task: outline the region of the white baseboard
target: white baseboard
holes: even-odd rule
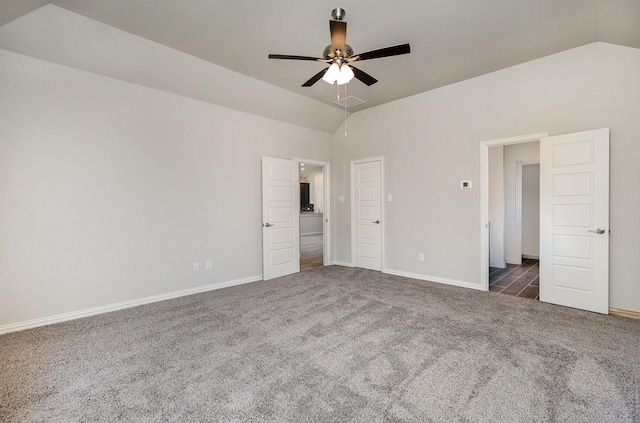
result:
[[[527,259],[532,259],[539,260],[539,256],[533,255],[524,254],[523,253],[522,258]]]
[[[219,282],[203,286],[136,299],[67,313],[15,323],[0,326],[0,334],[19,331],[52,324],[81,318],[90,316],[124,309],[190,295],[243,284],[259,281],[263,279],[262,275],[255,276],[228,281]]]
[[[506,268],[506,262],[490,262],[489,265],[490,267],[501,268]]]
[[[337,265],[347,267],[353,267],[355,266],[351,263],[337,261],[333,261],[329,264],[333,265]]]
[[[301,233],[300,236],[306,236],[322,234],[324,233],[321,231],[319,232],[315,232]]]
[[[393,275],[428,281],[439,283],[466,288],[483,291],[482,287],[478,284],[476,284],[469,282],[450,279],[426,275],[407,272],[384,268],[381,272]]]

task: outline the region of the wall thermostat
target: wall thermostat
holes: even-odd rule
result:
[[[464,189],[470,189],[472,186],[472,181],[470,180],[465,180],[461,181],[461,188]]]

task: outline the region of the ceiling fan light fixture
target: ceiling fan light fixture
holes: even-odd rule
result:
[[[338,79],[340,76],[340,67],[337,63],[333,63],[325,73],[322,79],[326,82],[333,85]]]
[[[347,65],[352,62],[402,55],[410,53],[410,45],[407,43],[365,52],[357,55],[353,55],[353,49],[346,42],[347,22],[343,21],[346,12],[341,8],[335,8],[332,12],[332,18],[329,22],[331,39],[331,43],[325,47],[322,57],[301,56],[277,54],[269,54],[268,59],[280,59],[312,61],[326,63],[329,67],[318,72],[301,85],[304,87],[311,87],[321,79],[332,85],[336,84],[343,85],[350,82],[354,77],[369,87],[379,81],[360,69]]]
[[[348,65],[344,64],[340,66],[340,74],[337,80],[337,85],[342,85],[349,82],[354,76],[354,72]]]

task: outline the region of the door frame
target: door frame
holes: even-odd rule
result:
[[[385,199],[385,175],[384,156],[353,160],[350,163],[350,184],[351,206],[351,216],[350,220],[351,224],[351,267],[355,267],[356,261],[356,255],[355,240],[356,236],[355,225],[356,210],[355,209],[355,166],[358,164],[380,161],[380,200],[381,226],[380,230],[381,256],[381,271],[384,272],[386,268],[385,263],[384,245],[386,223],[385,214],[384,197]]]
[[[516,240],[516,250],[520,263],[515,263],[522,265],[522,182],[523,166],[529,165],[540,164],[540,161],[524,160],[516,162],[516,182],[515,186],[516,190],[515,203],[516,208],[515,212],[516,232],[515,230]]]
[[[539,141],[543,138],[548,136],[548,132],[536,133],[512,137],[483,141],[480,144],[481,169],[480,182],[480,209],[481,207],[480,219],[480,289],[484,291],[489,291],[489,235],[488,231],[489,217],[489,148],[491,147]]]
[[[330,163],[328,162],[310,159],[296,158],[292,159],[296,162],[299,170],[300,163],[307,163],[311,165],[318,166],[323,168],[323,189],[324,201],[323,224],[323,266],[327,266],[331,264],[331,205],[330,201],[331,197],[330,192],[331,188],[330,169]],[[298,244],[300,241],[298,238]]]

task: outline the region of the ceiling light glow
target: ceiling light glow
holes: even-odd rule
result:
[[[338,85],[342,85],[349,82],[354,76],[354,72],[348,65],[344,64],[340,67],[340,72],[339,76],[336,81]]]
[[[322,79],[326,82],[330,84],[334,84],[337,80],[340,75],[340,67],[337,63],[333,63],[325,73]]]
[[[348,83],[354,76],[353,70],[349,66],[345,64],[340,65],[334,62],[325,73],[322,79],[326,82],[332,85],[334,84],[341,85]]]

